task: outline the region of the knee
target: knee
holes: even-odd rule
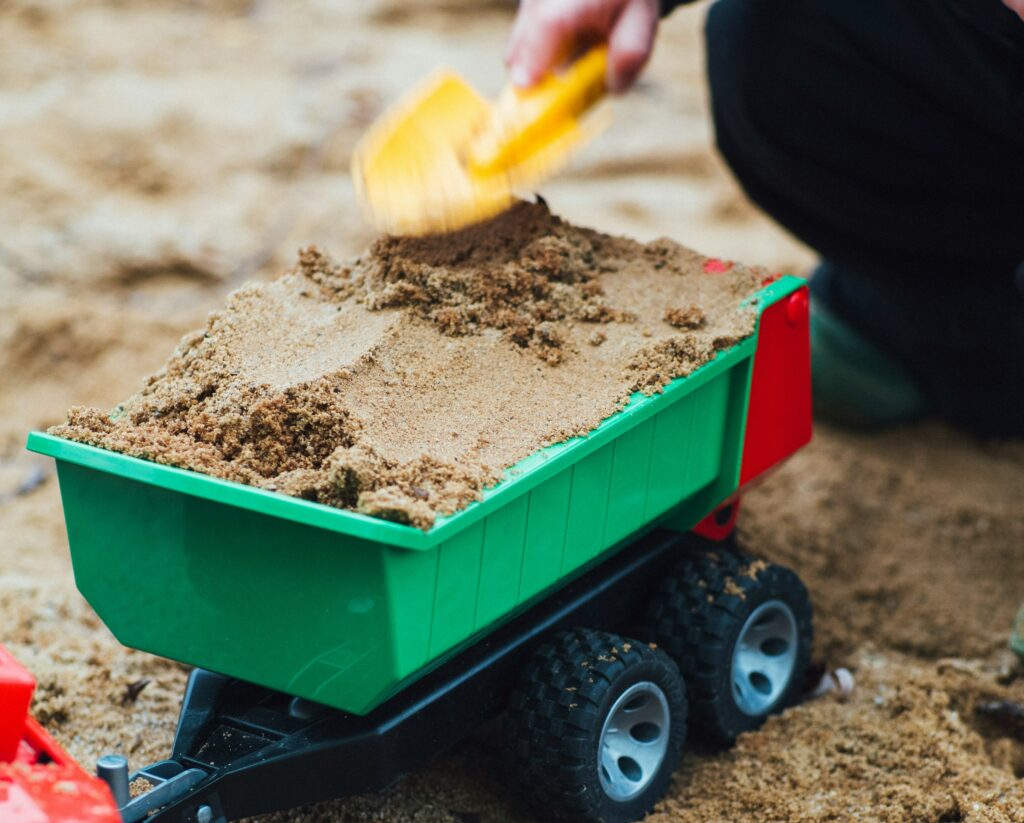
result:
[[[842,143],[835,139],[836,120],[829,116],[829,86],[835,86],[836,77],[829,77],[830,23],[821,0],[718,0],[709,12],[706,31],[711,110],[718,149],[750,199],[803,241],[823,252],[836,248],[836,226],[847,223],[843,208],[820,195],[835,185],[836,158]]]

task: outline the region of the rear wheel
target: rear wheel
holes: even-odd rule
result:
[[[608,633],[577,629],[560,633],[537,650],[517,683],[505,723],[520,792],[541,818],[564,821],[632,821],[641,817],[663,796],[681,756],[686,733],[687,706],[683,683],[676,665],[665,654],[639,642]]]
[[[799,698],[810,659],[812,639],[812,610],[807,591],[795,573],[784,567],[721,549],[685,559],[662,584],[649,610],[643,635],[674,658],[688,684],[695,727],[712,742],[730,744],[738,734],[758,728],[770,714],[781,711]]]

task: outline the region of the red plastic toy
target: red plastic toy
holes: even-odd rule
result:
[[[728,539],[734,530],[739,513],[742,494],[767,476],[791,455],[810,442],[812,435],[812,416],[809,332],[809,293],[806,286],[765,310],[761,318],[759,344],[754,360],[739,485],[735,494],[712,512],[692,530],[706,539],[720,542]]]
[[[121,823],[121,818],[109,789],[104,782],[87,774],[27,712],[35,684],[34,678],[0,645],[0,823]]]

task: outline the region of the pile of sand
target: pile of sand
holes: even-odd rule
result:
[[[509,466],[544,446],[591,430],[636,391],[657,392],[671,379],[688,374],[754,330],[755,312],[740,303],[764,281],[765,272],[740,266],[706,266],[706,258],[667,240],[644,244],[571,226],[539,204],[522,203],[494,221],[443,237],[380,239],[362,256],[343,266],[315,248],[302,253],[297,267],[269,284],[243,286],[200,330],[186,336],[163,369],[148,380],[142,391],[109,413],[93,408],[73,408],[54,434],[144,458],[428,529],[437,513],[451,513],[473,500]]]

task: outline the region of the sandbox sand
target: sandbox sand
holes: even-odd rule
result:
[[[293,263],[295,250],[315,243],[340,259],[368,245],[373,233],[360,221],[347,176],[351,147],[381,107],[436,65],[449,63],[490,93],[498,91],[512,4],[435,0],[318,4],[244,0],[49,2],[9,0],[0,9],[0,358],[0,639],[39,677],[34,712],[87,768],[105,751],[122,751],[136,767],[168,756],[187,670],[175,663],[120,647],[75,589],[52,462],[23,451],[25,432],[58,424],[73,402],[107,409],[139,389],[139,377],[157,370],[186,330],[197,328],[244,280],[270,278]],[[816,667],[851,666],[858,684],[847,704],[828,697],[793,708],[723,754],[690,747],[668,796],[653,815],[659,823],[761,823],[765,821],[991,822],[1024,820],[1024,728],[996,708],[1001,700],[1024,704],[1024,670],[1006,647],[1007,632],[1024,592],[1020,550],[1024,543],[1024,443],[980,443],[940,427],[921,424],[882,434],[856,434],[818,425],[813,443],[744,500],[739,539],[747,551],[791,565],[807,583],[816,609]],[[764,262],[774,269],[806,274],[814,257],[746,202],[716,156],[708,128],[700,31],[706,4],[681,8],[662,28],[653,64],[636,92],[616,103],[616,124],[543,192],[555,211],[575,223],[648,240],[665,235],[718,257]],[[500,733],[486,730],[387,791],[272,816],[269,821],[492,823],[529,818],[506,785]]]
[[[472,501],[508,467],[546,445],[589,432],[636,391],[651,393],[691,372],[754,331],[755,311],[742,303],[767,277],[767,271],[707,259],[666,239],[646,244],[567,225],[542,203],[521,203],[492,221],[451,234],[426,238],[383,238],[349,264],[339,265],[318,249],[305,250],[296,269],[269,284],[242,286],[201,330],[187,335],[163,369],[147,380],[143,391],[108,413],[95,408],[73,408],[66,424],[50,429],[58,436],[423,528]]]

